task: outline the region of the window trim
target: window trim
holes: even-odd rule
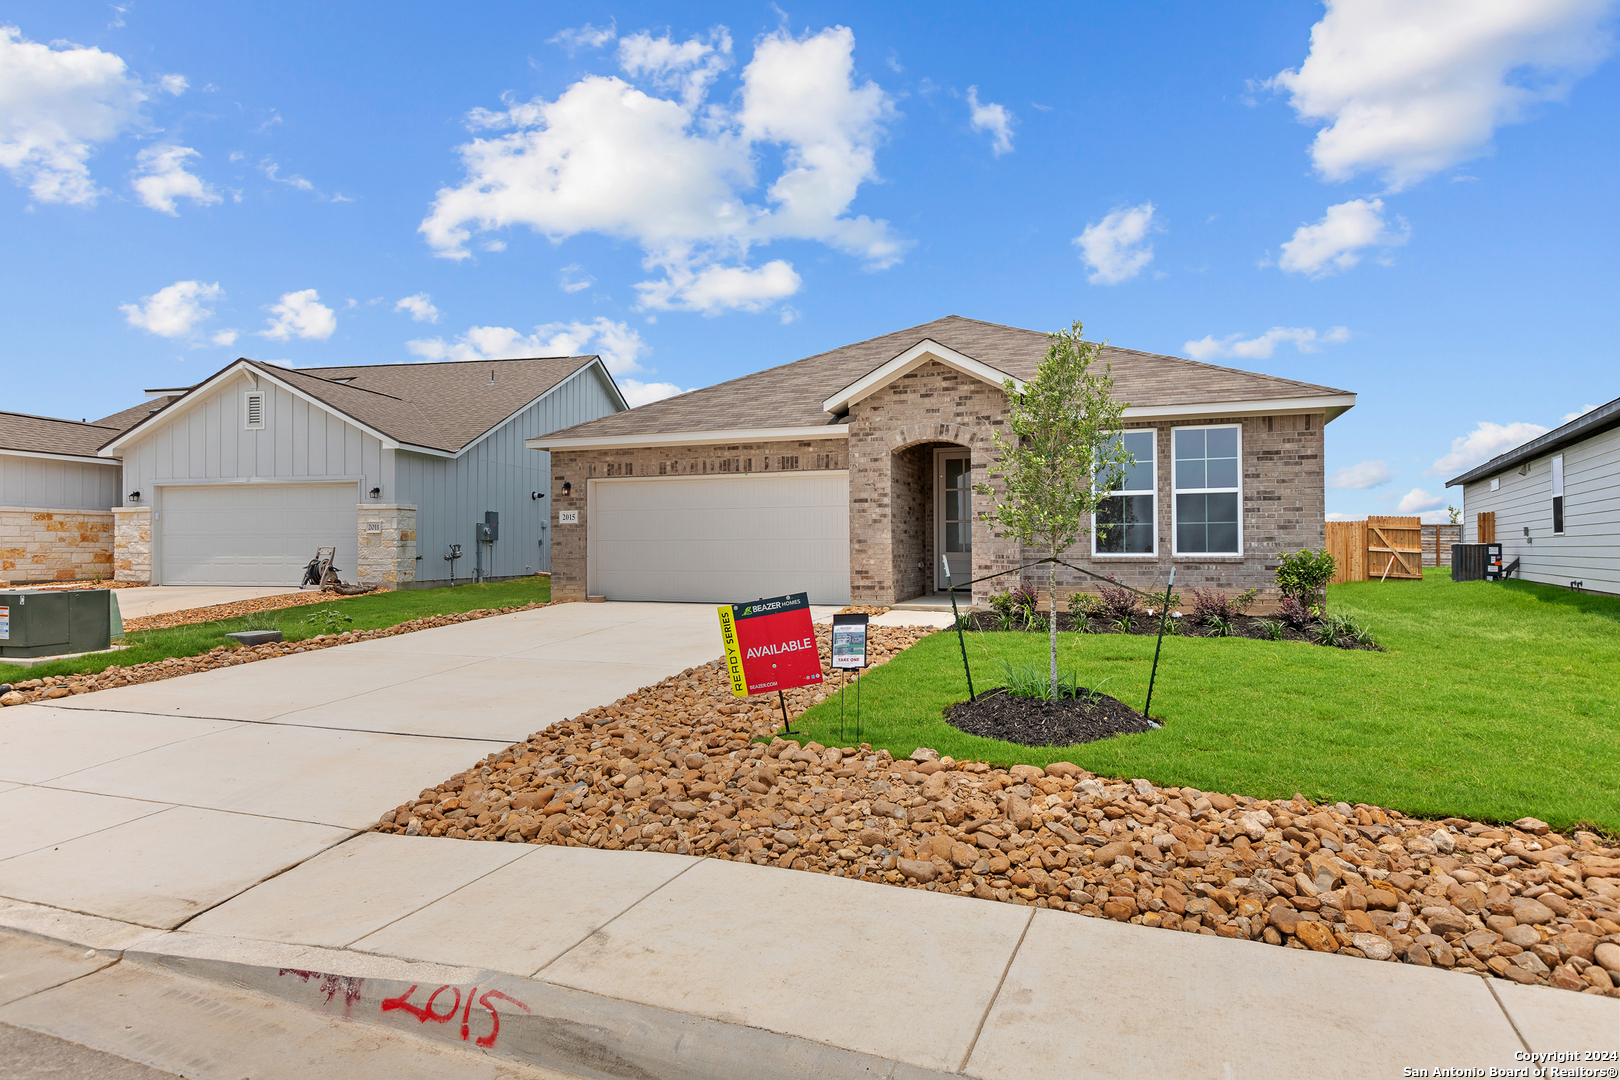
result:
[[[1224,423],[1180,426],[1171,428],[1171,541],[1172,557],[1196,559],[1233,559],[1246,557],[1244,527],[1243,476],[1244,460],[1243,427],[1241,423]],[[1237,432],[1237,488],[1179,488],[1175,474],[1176,432],[1192,430],[1214,430],[1231,429]],[[1233,493],[1237,494],[1237,550],[1233,552],[1182,552],[1179,547],[1178,494],[1189,494]]]
[[[1550,460],[1551,474],[1551,498],[1553,535],[1565,535],[1565,511],[1564,456],[1560,453],[1552,456]]]
[[[243,418],[244,430],[264,430],[266,426],[265,419],[267,393],[263,389],[244,391],[243,396]],[[254,398],[258,398],[259,423],[255,424],[251,423],[251,403]]]
[[[1158,465],[1159,453],[1159,433],[1161,429],[1155,426],[1143,427],[1121,428],[1121,434],[1139,432],[1146,432],[1152,434],[1153,454],[1152,466],[1153,474],[1151,490],[1125,489],[1110,491],[1107,497],[1149,494],[1153,500],[1154,551],[1146,553],[1099,551],[1097,546],[1098,534],[1096,513],[1091,515],[1091,553],[1094,558],[1107,559],[1156,559],[1161,557],[1160,544],[1160,520],[1157,510],[1157,499],[1159,483]]]

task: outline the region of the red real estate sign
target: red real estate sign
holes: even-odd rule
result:
[[[726,652],[727,669],[735,696],[742,697],[820,683],[823,678],[807,593],[801,593],[759,600],[751,603],[722,606],[718,609]]]

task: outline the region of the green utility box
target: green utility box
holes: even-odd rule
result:
[[[0,591],[0,658],[50,656],[106,650],[111,644],[111,589],[90,590],[36,591]]]

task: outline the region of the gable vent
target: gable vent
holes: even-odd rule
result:
[[[245,428],[250,430],[263,429],[265,425],[264,420],[264,401],[265,395],[263,391],[252,391],[245,394]]]

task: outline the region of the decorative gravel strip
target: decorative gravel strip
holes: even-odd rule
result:
[[[1620,852],[1592,833],[1559,836],[1532,818],[1501,827],[1455,819],[1429,823],[1374,806],[1258,799],[1097,777],[1068,762],[1000,769],[981,762],[957,762],[920,748],[905,762],[868,746],[835,748],[775,739],[767,746],[750,740],[774,732],[781,719],[774,699],[734,700],[718,660],[534,734],[381,816],[375,831],[481,840],[672,852],[791,868],[1288,947],[1429,966],[1620,997]],[[925,628],[871,628],[873,658],[880,664],[930,632]],[[798,714],[826,695],[820,688],[789,693],[790,713]]]
[[[422,630],[546,607],[551,604],[538,602],[525,605],[477,610],[419,618],[389,627],[316,636],[299,641],[235,647],[219,646],[207,653],[191,657],[175,658],[124,667],[112,666],[93,674],[48,677],[14,683],[11,691],[0,696],[0,706],[19,705],[123,686],[152,682],[194,673]]]
[[[123,625],[126,632],[168,628],[238,617],[261,612],[305,605],[352,599],[355,597],[317,591],[310,591],[277,595],[123,620]]]

